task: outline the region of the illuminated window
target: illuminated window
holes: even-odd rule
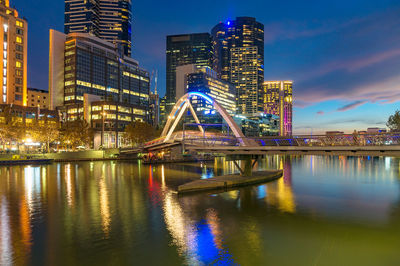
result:
[[[20,27],[24,27],[22,26],[24,25],[23,22],[19,21],[16,21],[16,26]]]
[[[18,43],[22,43],[22,38],[18,36],[16,38],[16,42]]]
[[[16,63],[16,67],[19,68],[23,67],[22,66],[21,62],[17,61]]]

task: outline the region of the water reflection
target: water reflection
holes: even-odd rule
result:
[[[399,259],[396,248],[400,243],[394,236],[400,234],[399,159],[385,157],[304,156],[270,156],[255,165],[260,169],[284,169],[284,176],[275,182],[216,194],[201,194],[179,197],[174,192],[179,185],[187,181],[237,172],[235,166],[221,158],[204,164],[160,165],[151,166],[131,163],[105,162],[71,163],[37,167],[0,167],[0,265],[15,264],[107,264],[130,265],[142,260],[149,264],[234,264],[287,264],[309,265],[316,262],[315,255],[319,251],[318,262],[340,264],[339,257],[346,258],[350,263],[367,265],[379,262],[377,257]],[[334,256],[322,247],[327,245],[340,256]],[[391,261],[387,258],[380,263],[388,266]],[[294,255],[291,259],[284,254],[284,250]]]
[[[0,231],[1,235],[0,242],[0,265],[10,265],[12,264],[12,260],[13,252],[11,245],[11,232],[10,219],[8,211],[8,203],[5,197],[1,197],[0,200]]]
[[[284,173],[283,177],[275,182],[259,187],[262,196],[259,198],[264,198],[269,205],[275,206],[283,212],[294,213],[296,210],[295,196],[292,190],[292,173],[291,166],[290,162],[288,158],[280,158],[280,169],[283,169],[283,173]]]

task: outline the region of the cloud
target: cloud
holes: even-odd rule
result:
[[[318,110],[317,115],[324,115],[324,112],[323,111],[319,111]]]
[[[361,19],[356,19],[348,23],[338,23],[334,29],[334,23],[322,25],[320,30],[308,34],[309,38],[293,41],[301,47],[301,51],[294,51],[286,57],[295,58],[293,62],[302,61],[301,65],[292,63],[284,65],[288,70],[283,76],[294,81],[294,106],[303,108],[308,106],[327,101],[345,101],[355,105],[339,107],[338,111],[346,111],[360,106],[362,100],[374,103],[387,104],[400,101],[400,77],[398,69],[400,69],[400,49],[397,44],[400,43],[400,9],[393,10],[376,13]],[[291,44],[285,51],[290,53]],[[380,21],[378,28],[375,21]],[[314,57],[313,54],[324,55]],[[284,47],[284,41],[280,45]],[[325,26],[325,31],[321,30]]]
[[[269,33],[265,37],[265,43],[272,43],[277,41],[288,40],[294,40],[300,38],[309,38],[334,32],[347,27],[358,24],[366,20],[368,18],[356,18],[345,22],[327,21],[318,21],[318,23],[306,23],[302,23],[298,21],[290,21],[270,23],[265,25],[265,32]]]
[[[303,75],[295,81],[300,82],[315,79],[336,71],[340,71],[353,72],[361,70],[365,68],[373,66],[377,64],[393,58],[400,57],[400,48],[396,48],[386,51],[379,51],[373,54],[369,54],[355,58],[342,59],[333,61],[323,64],[314,70],[308,72]]]
[[[338,112],[342,112],[357,108],[358,107],[367,103],[367,101],[357,101],[352,103],[351,103],[337,109]]]

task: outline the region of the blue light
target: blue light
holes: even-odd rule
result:
[[[228,20],[227,25],[230,26],[231,22],[229,21]]]
[[[196,92],[191,92],[190,94],[189,92],[189,97],[198,96],[204,99],[210,103],[210,104],[214,104],[214,101],[208,96],[202,93]]]
[[[185,102],[186,101],[183,101],[176,111],[173,117],[174,118],[175,118],[177,114],[180,110]]]

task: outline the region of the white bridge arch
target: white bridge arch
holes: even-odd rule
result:
[[[202,93],[194,92],[190,92],[181,97],[177,102],[173,108],[169,116],[166,124],[161,135],[164,139],[164,143],[170,140],[171,136],[186,110],[189,109],[195,120],[201,132],[205,132],[203,128],[200,124],[200,122],[190,102],[190,98],[194,96],[200,97],[204,99],[208,102],[213,105],[213,107],[223,118],[226,121],[236,138],[238,138],[242,146],[249,146],[248,140],[246,139],[241,130],[226,110],[214,99]]]

